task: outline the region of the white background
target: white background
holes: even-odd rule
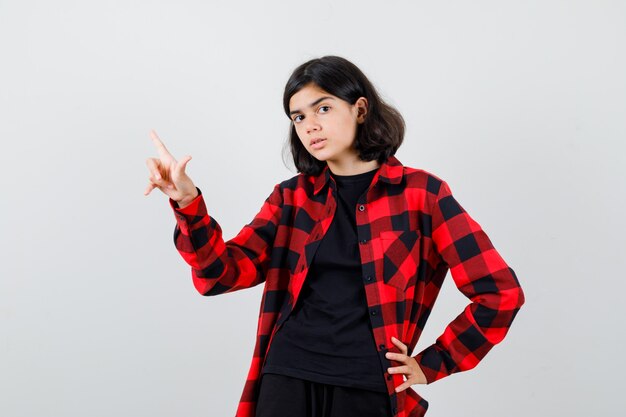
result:
[[[407,134],[397,156],[404,165],[426,169],[447,181],[459,202],[478,221],[519,278],[527,298],[508,335],[476,368],[427,385],[412,386],[431,403],[427,416],[621,416],[626,405],[622,379],[625,369],[624,303],[626,84],[626,4],[622,1],[282,1],[0,1],[0,175],[2,195],[0,285],[0,415],[8,417],[63,416],[234,416],[252,356],[262,286],[217,297],[201,297],[193,288],[189,270],[173,245],[174,218],[165,196],[157,190],[145,198],[148,173],[144,160],[157,155],[147,133],[154,127],[175,156],[193,155],[187,172],[203,191],[209,210],[229,240],[252,219],[275,184],[297,173],[281,156],[289,122],[282,109],[282,92],[290,72],[302,62],[329,53],[355,62],[407,120]],[[468,302],[448,278],[415,353],[431,343]]]

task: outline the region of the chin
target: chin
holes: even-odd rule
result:
[[[316,159],[322,162],[326,162],[333,157],[323,153],[317,153],[319,154],[312,153],[311,156],[312,156]]]
[[[307,152],[313,157],[319,160],[324,160],[327,158],[328,154],[327,152],[324,152],[324,149],[319,150],[307,149]]]

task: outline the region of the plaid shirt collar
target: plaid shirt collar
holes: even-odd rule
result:
[[[377,181],[382,181],[391,184],[397,184],[401,182],[403,175],[403,165],[395,156],[391,155],[387,160],[382,163],[378,170],[378,177],[374,179],[374,183]],[[329,181],[330,177],[330,170],[327,164],[323,169],[321,173],[314,177],[314,195],[317,195]]]

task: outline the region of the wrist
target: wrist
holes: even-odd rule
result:
[[[195,199],[198,195],[198,194],[197,190],[194,190],[194,194],[190,196],[185,197],[180,200],[177,201],[179,208],[183,208],[191,204]]]

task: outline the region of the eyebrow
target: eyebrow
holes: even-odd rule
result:
[[[334,98],[330,96],[324,96],[316,100],[309,105],[309,108],[313,107],[322,101],[326,99],[329,99],[334,100]],[[294,110],[289,112],[290,117],[292,115],[296,113],[300,113],[301,111],[298,109]]]

